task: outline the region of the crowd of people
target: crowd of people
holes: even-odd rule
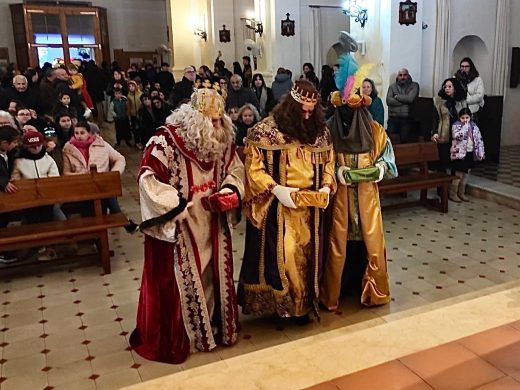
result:
[[[254,73],[249,56],[234,64],[232,73],[218,56],[212,71],[208,66],[187,66],[177,83],[166,62],[159,67],[134,65],[125,73],[117,64],[97,66],[93,61],[54,68],[49,66],[19,74],[13,70],[3,78],[0,102],[0,188],[8,193],[16,193],[18,179],[87,173],[93,164],[100,171],[125,171],[125,159],[117,149],[123,142],[144,152],[138,175],[142,220],[139,227],[145,235],[144,266],[136,326],[129,343],[144,358],[171,363],[182,363],[193,350],[209,351],[219,344],[234,345],[239,331],[238,306],[247,314],[276,315],[303,325],[319,315],[319,304],[329,310],[337,309],[342,291],[354,292],[365,306],[383,305],[390,301],[384,234],[377,182],[397,175],[391,139],[397,134],[402,142],[409,142],[413,124],[412,108],[420,90],[406,69],[401,69],[387,91],[388,121],[384,129],[384,107],[372,79],[364,78],[352,57],[348,65],[324,66],[319,81],[310,62],[303,65],[303,74],[293,83],[291,70],[279,68],[270,88],[261,73]],[[455,76],[445,80],[434,103],[436,113],[431,140],[438,144],[441,170],[451,169],[454,176],[449,199],[466,202],[465,181],[474,161],[484,159],[484,147],[478,127],[478,110],[483,104],[483,84],[471,60],[464,57]],[[244,215],[247,219],[244,254],[237,291],[233,279],[232,227]],[[24,217],[24,223],[67,218],[57,206]],[[105,121],[114,122],[116,143],[112,146],[101,136]],[[116,198],[103,205],[108,213],[122,212]],[[40,248],[41,259],[53,258],[46,248]],[[131,222],[126,230],[133,232],[137,226]],[[5,226],[9,221],[4,214],[0,222]],[[13,257],[4,252],[2,259],[8,261]]]

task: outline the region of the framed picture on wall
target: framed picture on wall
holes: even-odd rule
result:
[[[230,30],[227,30],[225,25],[224,24],[222,30],[219,30],[219,41],[225,43],[229,42],[231,41]]]
[[[399,3],[399,24],[403,25],[412,25],[416,23],[417,6],[417,2],[412,2],[408,0],[407,1]]]
[[[295,34],[295,21],[289,19],[290,15],[288,12],[286,15],[286,19],[281,21],[281,35],[284,36],[294,36]]]

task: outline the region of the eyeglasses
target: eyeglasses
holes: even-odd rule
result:
[[[16,115],[21,116],[31,116],[31,114],[29,113],[19,113]]]
[[[460,65],[460,68],[471,68],[471,66],[469,65]]]

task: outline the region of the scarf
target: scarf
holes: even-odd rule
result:
[[[260,111],[261,116],[263,116],[266,114],[265,109],[266,111],[267,95],[267,89],[264,87],[258,88],[260,89],[255,88],[255,93],[259,101]]]
[[[366,153],[372,150],[373,146],[372,125],[372,120],[368,111],[365,107],[352,109],[347,106],[336,107],[333,117],[328,120],[327,125],[331,132],[333,142],[335,151],[339,153],[348,153],[355,154]]]
[[[89,161],[89,149],[91,145],[95,140],[97,135],[91,134],[87,140],[83,141],[78,140],[77,138],[73,136],[70,140],[69,142],[78,149],[85,159],[86,164],[88,167]]]

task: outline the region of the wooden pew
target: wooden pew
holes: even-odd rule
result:
[[[65,221],[56,221],[24,225],[9,226],[5,228],[0,228],[0,252],[11,251],[26,248],[62,244],[94,239],[97,246],[101,264],[105,273],[110,273],[110,253],[107,229],[121,227],[128,223],[127,218],[122,214],[103,215],[102,210],[101,200],[117,197],[122,195],[121,181],[119,172],[98,173],[94,171],[88,174],[15,181],[18,191],[13,194],[0,192],[0,213],[14,213],[35,207],[59,204],[85,202],[93,206],[94,215],[83,217],[74,217]]]
[[[430,207],[437,207],[444,213],[448,212],[448,190],[452,177],[444,173],[432,172],[428,170],[428,162],[439,161],[437,145],[432,142],[420,142],[418,143],[400,144],[394,145],[394,153],[399,173],[399,177],[381,181],[379,184],[379,192],[385,194],[397,194],[412,191],[420,190],[420,197],[419,201],[406,202],[384,206],[388,209],[419,205]],[[440,202],[436,199],[428,199],[426,191],[430,188],[438,188],[440,193]]]

